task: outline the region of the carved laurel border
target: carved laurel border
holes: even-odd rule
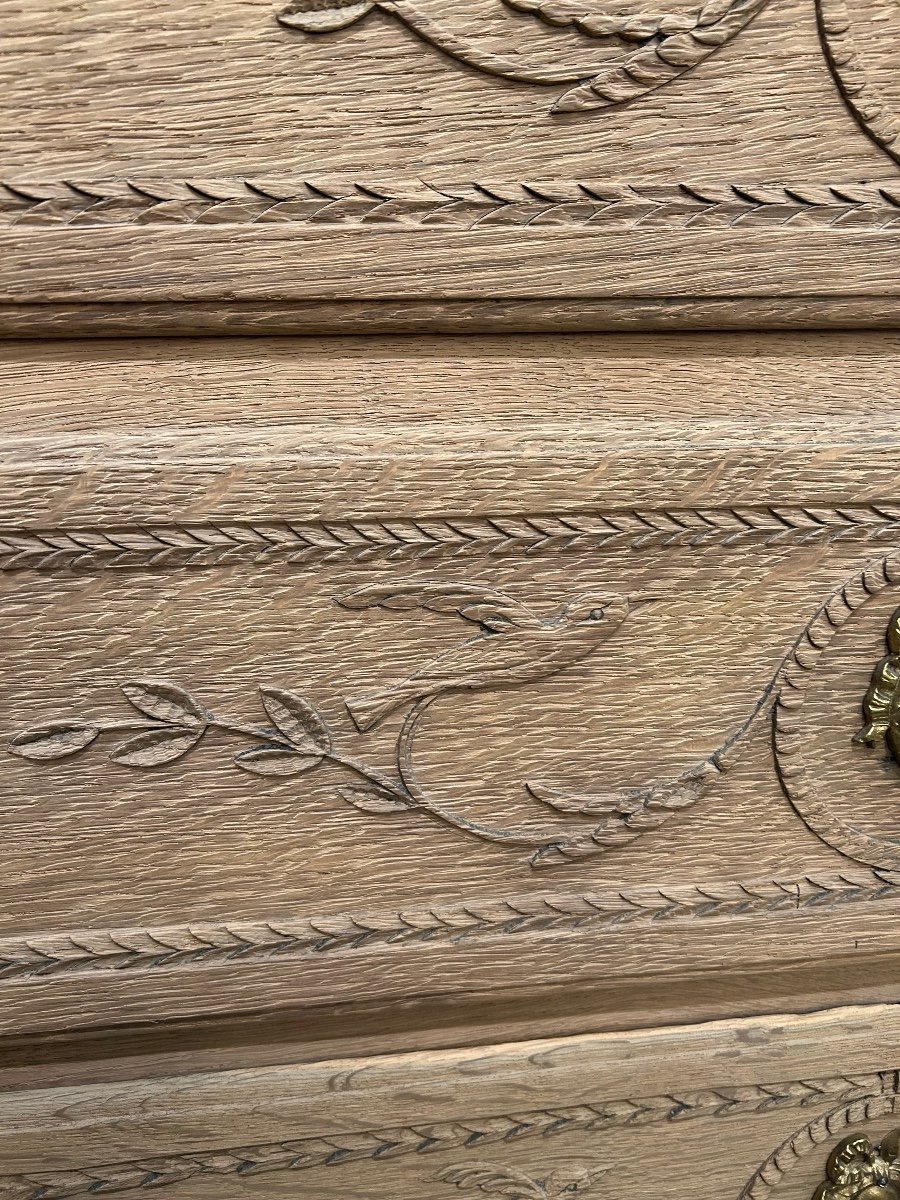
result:
[[[0,571],[30,570],[210,567],[243,564],[332,562],[346,557],[354,560],[492,556],[627,549],[638,551],[684,547],[702,549],[715,545],[769,547],[839,541],[877,541],[895,539],[900,531],[900,499],[856,507],[749,506],[721,508],[581,510],[477,516],[428,516],[394,519],[353,518],[331,521],[234,522],[128,525],[96,527],[0,529]]]
[[[619,889],[602,892],[525,895],[362,914],[335,914],[302,918],[286,916],[257,921],[200,922],[168,926],[58,932],[0,940],[0,980],[67,977],[75,973],[127,970],[129,977],[158,969],[190,968],[217,962],[236,963],[336,955],[378,946],[447,941],[456,943],[484,937],[514,937],[545,931],[662,924],[687,920],[746,917],[761,913],[822,911],[900,899],[900,875],[866,870],[809,875],[804,878]]]
[[[214,179],[0,180],[0,224],[39,228],[150,225],[289,224],[319,229],[356,227],[397,232],[544,226],[587,230],[665,227],[701,231],[719,228],[781,229],[787,227],[887,230],[900,221],[900,184],[895,180],[871,183],[725,184],[700,182],[665,185],[589,180],[447,182],[405,181],[389,184],[314,177],[257,180],[240,177]]]
[[[841,1135],[847,1128],[900,1112],[900,1079],[895,1071],[882,1075],[883,1087],[867,1096],[855,1097],[809,1122],[793,1134],[774,1151],[754,1174],[742,1190],[738,1200],[767,1200],[784,1178],[807,1154],[820,1145]]]
[[[427,1123],[320,1138],[301,1138],[282,1142],[148,1158],[62,1172],[38,1172],[0,1177],[0,1200],[62,1200],[74,1196],[155,1188],[205,1176],[249,1175],[427,1154],[444,1151],[480,1149],[540,1136],[548,1137],[573,1132],[601,1133],[607,1129],[673,1123],[699,1117],[722,1118],[767,1115],[773,1111],[840,1102],[839,1112],[879,1114],[896,1101],[897,1075],[893,1070],[875,1074],[714,1089],[617,1100],[454,1122]],[[744,1190],[746,1200],[765,1200],[766,1192]],[[819,1118],[804,1129],[818,1128],[828,1118]]]

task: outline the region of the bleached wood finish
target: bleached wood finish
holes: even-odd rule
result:
[[[648,1177],[659,1180],[671,1200],[718,1200],[722,1195],[761,1200],[773,1194],[793,1200],[808,1196],[822,1176],[826,1147],[848,1129],[878,1137],[895,1121],[897,1071],[884,1069],[886,1051],[899,1035],[893,1006],[874,1006],[787,1019],[746,1020],[635,1033],[501,1044],[485,1049],[334,1060],[317,1064],[166,1077],[122,1085],[97,1084],[14,1093],[0,1098],[0,1194],[13,1200],[33,1195],[74,1196],[107,1190],[135,1196],[165,1184],[187,1198],[218,1196],[450,1197],[486,1179],[506,1183],[508,1195],[565,1194],[574,1190],[629,1200],[646,1195]]]
[[[697,325],[746,321],[747,303],[768,322],[882,321],[897,302],[897,12],[889,0],[712,0],[693,6],[679,2],[655,16],[637,3],[402,0],[332,7],[354,22],[304,18],[304,3],[273,9],[268,2],[172,5],[171,0],[100,0],[85,14],[48,0],[37,7],[9,0],[0,7],[0,33],[15,52],[3,56],[0,77],[8,116],[0,195],[3,326],[15,332],[81,330],[97,308],[121,327],[142,331],[149,303],[162,332],[176,309],[182,329],[228,330],[242,305],[246,332],[258,321],[287,330],[345,329],[360,316],[377,327],[401,320],[440,329],[474,303],[494,322],[527,329],[530,303],[554,326],[605,328],[667,320]]]
[[[881,1138],[900,1121],[896,1002],[900,865],[895,809],[900,778],[900,500],[896,403],[900,261],[900,12],[890,0],[675,0],[662,11],[635,0],[230,0],[0,3],[5,137],[0,136],[0,834],[0,1200],[52,1200],[163,1189],[174,1200],[252,1197],[563,1200],[810,1200],[843,1136]]]
[[[252,1022],[222,1054],[303,1057],[339,1044],[403,1048],[596,1028],[890,998],[898,904],[891,820],[896,769],[853,743],[870,672],[883,651],[897,521],[896,440],[888,395],[900,348],[891,334],[777,335],[455,340],[8,343],[3,352],[5,466],[0,477],[8,673],[2,699],[6,737],[59,720],[146,721],[119,689],[133,680],[168,680],[222,719],[264,727],[259,686],[308,696],[327,719],[340,752],[393,778],[401,712],[364,735],[352,726],[345,699],[391,682],[472,635],[459,617],[415,608],[394,612],[347,601],[359,588],[467,585],[530,606],[543,622],[581,593],[657,594],[594,651],[509,686],[439,696],[416,739],[415,778],[437,805],[517,838],[505,846],[415,811],[360,811],[341,788],[361,780],[333,762],[292,779],[247,774],[232,759],[254,741],[213,728],[187,757],[148,769],[110,761],[110,750],[137,731],[105,734],[71,759],[3,759],[9,864],[0,945],[10,1002],[2,1009],[6,1035],[51,1038],[34,1069],[52,1080],[64,1038],[122,1026],[116,1057],[152,1050],[162,1071],[180,1045],[145,1031],[161,1017],[190,1022],[187,1045],[205,1055],[216,1019],[308,1009],[305,1037],[272,1029],[273,1051]],[[746,722],[771,683],[789,701],[802,683],[805,699],[784,736],[800,740],[833,812],[881,841],[855,861],[840,830],[828,845],[793,806],[773,767],[768,701],[728,768],[643,829],[611,814],[612,841],[585,839],[605,818],[554,810],[541,800],[664,783],[701,763]],[[853,610],[825,647],[815,612],[843,588]],[[782,676],[779,665],[808,626],[822,659]],[[17,1082],[35,1050],[10,1044],[5,1065]],[[786,982],[760,984],[775,960]],[[333,1004],[357,1015],[334,1025]]]

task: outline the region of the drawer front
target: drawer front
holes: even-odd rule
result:
[[[898,1076],[885,1054],[900,1032],[893,1007],[871,1006],[806,1017],[717,1023],[634,1033],[499,1045],[473,1050],[391,1056],[46,1089],[0,1096],[0,1194],[7,1200],[82,1196],[111,1191],[128,1197],[163,1185],[173,1200],[259,1196],[453,1200],[457,1196],[644,1198],[649,1191],[679,1200],[810,1200],[817,1186],[830,1181],[833,1200],[881,1194],[864,1188],[897,1181],[890,1164],[877,1161],[873,1150],[898,1124]]]
[[[96,0],[88,14],[44,0],[0,5],[0,35],[13,49],[0,66],[11,134],[0,147],[0,240],[6,268],[0,290],[0,329],[53,336],[109,332],[367,330],[501,326],[572,329],[734,325],[897,324],[898,305],[896,44],[900,21],[891,0],[725,0],[712,6],[675,0],[661,9],[632,0],[575,4],[553,0],[346,0],[269,3]]]
[[[17,1036],[340,1006],[367,1006],[398,1039],[413,1037],[397,1002],[414,1005],[419,1026],[479,1026],[481,1041],[511,1036],[532,1018],[545,1033],[646,1024],[892,997],[898,902],[895,805],[900,773],[892,689],[898,566],[897,436],[885,391],[898,357],[896,338],[746,339],[491,341],[100,343],[8,346],[0,501],[6,625],[2,703],[5,872],[0,922],[1,1027]]]

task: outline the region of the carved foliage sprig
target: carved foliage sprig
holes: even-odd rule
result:
[[[193,751],[211,729],[254,741],[251,746],[234,754],[233,763],[239,769],[258,776],[288,778],[310,772],[328,760],[363,778],[363,785],[338,787],[338,792],[345,801],[364,812],[384,814],[418,807],[403,785],[335,752],[332,730],[318,709],[307,698],[290,691],[269,687],[259,688],[262,706],[272,725],[252,726],[216,716],[186,690],[168,681],[142,680],[127,683],[120,689],[141,718],[105,721],[56,721],[21,732],[9,740],[8,749],[19,757],[38,762],[70,757],[90,747],[102,734],[127,733],[134,735],[115,745],[108,756],[115,764],[135,768],[154,768],[169,765]]]

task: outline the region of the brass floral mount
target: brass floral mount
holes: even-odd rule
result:
[[[866,1135],[854,1135],[842,1139],[829,1156],[826,1169],[827,1180],[816,1189],[813,1200],[900,1200],[900,1165],[897,1161],[900,1150],[900,1129],[893,1129],[876,1148]]]
[[[422,40],[458,62],[483,73],[514,82],[566,88],[551,107],[551,113],[577,113],[632,102],[694,70],[731,41],[770,5],[770,0],[706,0],[680,12],[610,13],[611,0],[498,0],[510,13],[511,53],[495,52],[454,23],[451,6],[436,19],[419,0],[290,0],[277,16],[282,26],[312,35],[338,32],[377,12],[399,21]],[[878,19],[868,22],[844,0],[814,0],[819,36],[828,66],[846,105],[862,130],[896,161],[900,161],[900,125],[883,95],[871,62],[873,48],[885,43],[891,65],[892,38],[887,21],[891,0],[879,0]],[[514,18],[523,14],[537,18],[551,28],[576,32],[585,42],[584,60],[570,65],[529,55],[527,30]]]
[[[889,653],[878,663],[873,672],[871,684],[863,702],[863,707],[866,723],[856,740],[870,747],[885,742],[894,759],[900,763],[900,607],[893,614],[889,622],[886,638]]]
[[[801,631],[742,724],[710,753],[676,777],[633,787],[584,792],[533,779],[525,783],[529,795],[555,812],[556,825],[505,827],[473,820],[430,795],[417,779],[413,752],[424,714],[446,694],[517,687],[548,678],[597,652],[652,596],[590,591],[570,599],[550,615],[540,615],[504,592],[478,584],[423,582],[365,586],[337,599],[348,610],[422,611],[463,619],[475,632],[440,656],[387,685],[344,702],[358,732],[371,733],[395,710],[407,711],[396,742],[396,774],[376,770],[338,746],[335,731],[308,697],[272,686],[259,689],[268,725],[245,724],[216,714],[178,684],[157,680],[129,681],[122,690],[138,715],[127,719],[54,721],[12,736],[6,747],[12,754],[39,764],[81,753],[107,734],[130,734],[109,755],[114,764],[134,768],[157,768],[172,764],[194,750],[212,730],[253,743],[233,756],[233,766],[255,775],[286,779],[330,764],[354,779],[337,787],[338,795],[355,809],[375,817],[417,812],[484,841],[529,849],[532,867],[562,865],[629,845],[698,802],[739,761],[753,731],[765,720],[770,724],[777,775],[785,795],[808,828],[828,844],[854,860],[881,869],[900,869],[900,841],[869,833],[839,815],[818,788],[805,756],[806,734],[800,719],[813,671],[837,633],[863,605],[900,582],[900,549],[872,560],[827,597]],[[893,654],[876,669],[876,682],[866,701],[866,741],[891,730]],[[895,612],[888,635],[891,649],[899,642],[900,617]],[[587,825],[573,818],[593,818]]]

